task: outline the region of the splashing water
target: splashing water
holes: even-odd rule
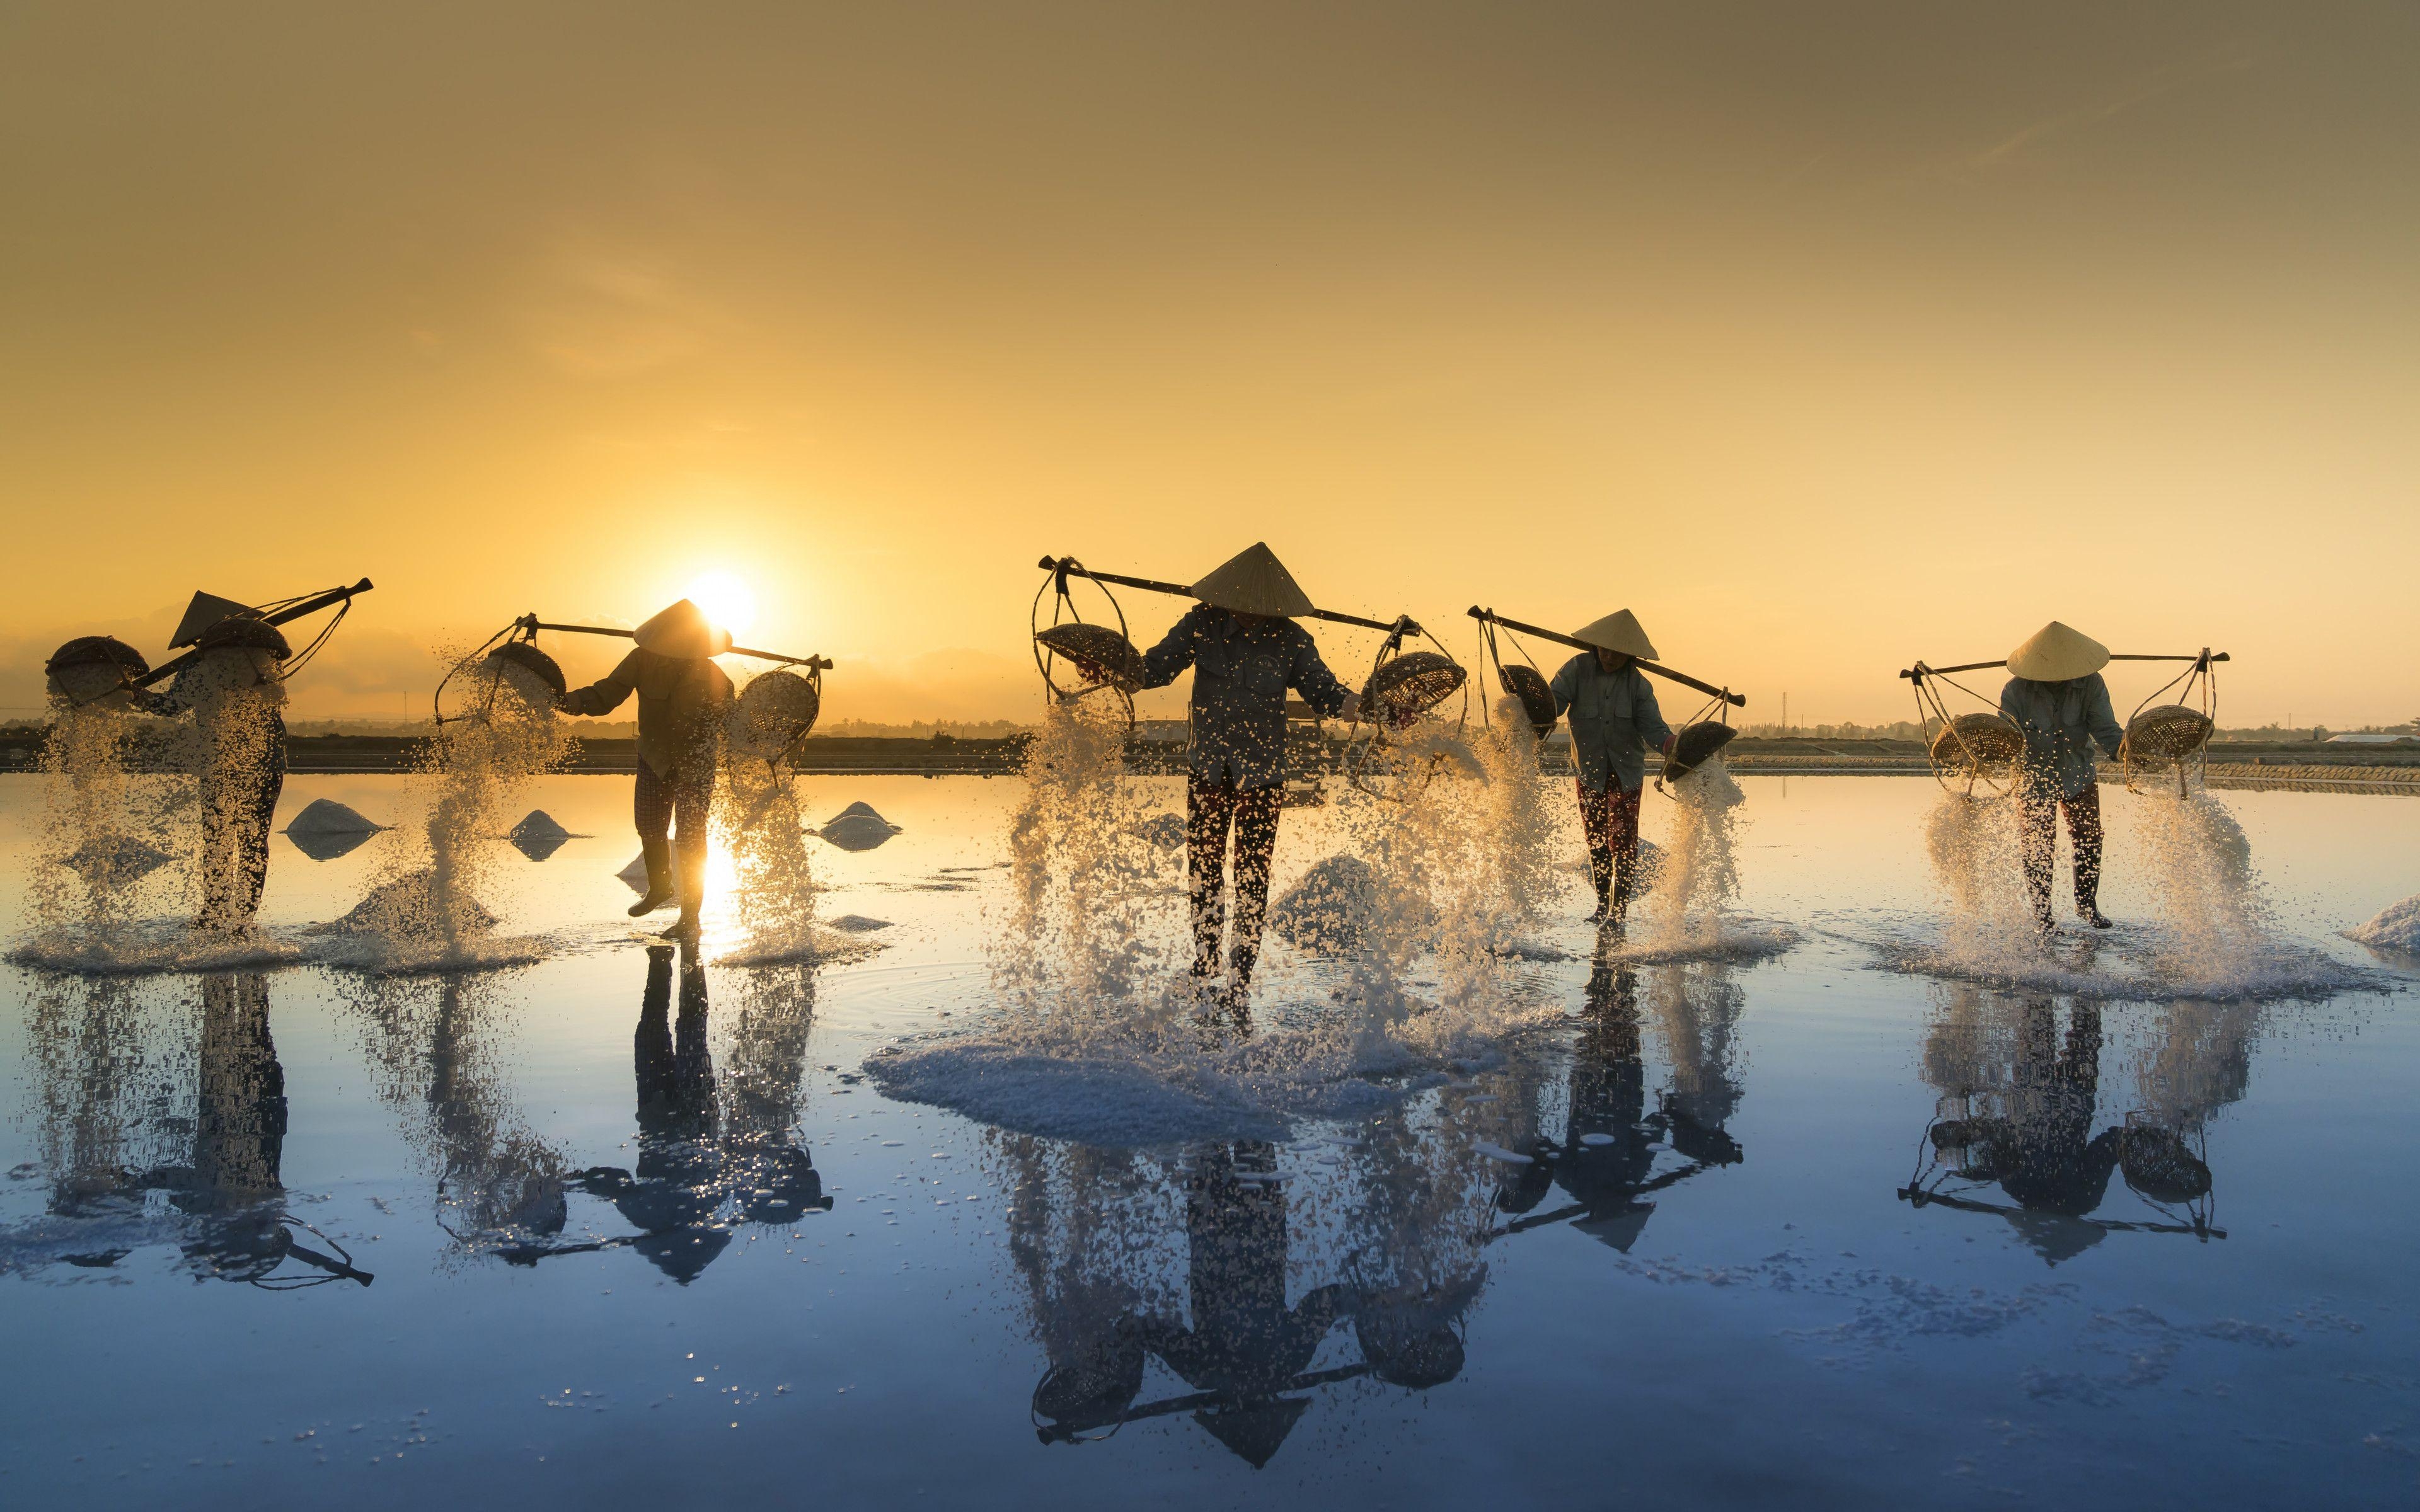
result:
[[[538,952],[529,942],[497,940],[498,916],[482,901],[498,857],[499,841],[518,815],[520,797],[532,779],[556,769],[569,753],[573,739],[557,717],[551,689],[530,669],[493,654],[467,676],[465,713],[447,719],[417,755],[410,784],[427,817],[421,826],[403,826],[366,898],[332,929],[351,938],[350,963],[383,969],[444,969],[531,959]]]

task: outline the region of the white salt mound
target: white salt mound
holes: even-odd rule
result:
[[[543,810],[534,810],[518,822],[508,833],[508,838],[519,841],[546,840],[558,841],[571,838],[570,833]],[[644,863],[642,859],[642,875],[644,878]]]
[[[357,906],[329,928],[338,933],[374,934],[396,940],[436,935],[445,923],[432,872],[423,871],[405,875],[373,888]],[[461,899],[455,905],[462,917],[454,921],[479,930],[491,930],[497,922],[494,915],[473,900]]]
[[[636,891],[644,892],[648,880],[644,855],[643,851],[614,875]]]
[[[843,810],[817,831],[824,840],[841,849],[850,851],[869,850],[879,845],[899,832],[899,826],[891,824],[868,804],[857,802]]]
[[[855,914],[850,914],[830,921],[830,928],[850,933],[866,933],[892,927],[892,922]]]
[[[1354,856],[1337,855],[1320,860],[1280,897],[1270,909],[1268,920],[1285,941],[1302,950],[1313,952],[1346,952],[1358,948],[1376,913],[1376,876],[1369,863]]]
[[[345,804],[323,798],[314,800],[296,814],[286,828],[287,834],[307,836],[376,833],[385,828]]]
[[[2366,923],[2345,932],[2348,938],[2371,947],[2420,955],[2420,894],[2390,905]]]

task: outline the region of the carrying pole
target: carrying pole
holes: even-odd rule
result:
[[[1466,613],[1475,620],[1582,650],[1598,649],[1574,637],[1500,616],[1491,609],[1471,606]],[[1639,670],[1692,688],[1732,705],[1744,707],[1747,702],[1745,697],[1635,656],[1631,660]]]
[[[514,623],[532,636],[542,630],[593,635],[635,640],[635,630],[545,622],[541,622],[533,611]],[[734,645],[724,654],[771,661],[784,665],[807,667],[818,671],[831,670],[834,664],[828,658],[814,656],[800,657]]]
[[[349,604],[353,596],[372,590],[374,583],[365,577],[355,584],[316,594],[260,617],[269,625],[281,625],[340,604]],[[137,687],[148,687],[166,679],[194,662],[201,654],[203,648],[196,647],[132,680],[132,686]]]
[[[2228,653],[2211,653],[2206,650],[2198,653],[2179,655],[2111,654],[2111,661],[2174,661],[2194,662],[2205,671],[2211,663],[2230,661]],[[1914,668],[1902,670],[1898,674],[1900,678],[1920,682],[1924,676],[2007,667],[2005,659],[1940,668],[1931,667],[1919,661]]]
[[[1042,570],[1064,574],[1071,571],[1097,581],[1182,597],[1193,597],[1193,590],[1187,585],[1097,571],[1081,566],[1072,558],[1056,559],[1045,556],[1038,564]],[[1306,617],[1398,634],[1425,634],[1425,630],[1406,616],[1390,622],[1313,608]]]

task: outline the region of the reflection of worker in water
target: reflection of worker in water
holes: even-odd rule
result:
[[[665,1274],[683,1284],[694,1279],[730,1242],[729,1226],[721,1216],[726,1198],[737,1197],[737,1221],[780,1224],[830,1206],[807,1151],[787,1140],[767,1141],[753,1129],[729,1138],[721,1120],[716,1074],[707,1042],[708,1009],[706,975],[692,952],[681,951],[677,1014],[674,1012],[675,949],[660,945],[649,949],[648,971],[633,1048],[640,1154],[633,1169],[593,1167],[575,1178],[581,1190],[604,1198],[644,1233],[631,1245]]]
[[[561,704],[570,714],[591,717],[611,714],[634,693],[638,696],[639,758],[633,811],[647,875],[646,892],[628,911],[642,918],[678,897],[681,912],[667,936],[695,937],[706,879],[709,815],[719,758],[721,717],[734,696],[733,683],[710,658],[730,650],[731,637],[685,598],[644,623],[635,633],[636,648],[602,680],[565,693]],[[674,871],[675,820],[677,824],[678,883]]]
[[[1146,1325],[1145,1341],[1187,1383],[1228,1399],[1195,1414],[1203,1427],[1256,1467],[1267,1463],[1310,1399],[1279,1395],[1304,1371],[1350,1301],[1343,1287],[1314,1288],[1290,1307],[1286,1303],[1287,1197],[1280,1182],[1239,1180],[1240,1173],[1275,1170],[1275,1147],[1257,1141],[1214,1144],[1200,1149],[1187,1191],[1191,1326]]]
[[[1593,920],[1622,924],[1636,883],[1639,819],[1645,780],[1644,754],[1650,746],[1668,750],[1672,737],[1652,688],[1635,662],[1658,656],[1636,618],[1625,609],[1590,624],[1575,634],[1591,649],[1571,658],[1559,670],[1550,686],[1558,714],[1568,715],[1581,816],[1597,904]]]
[[[1144,658],[1143,687],[1166,687],[1189,666],[1193,669],[1187,836],[1197,978],[1218,973],[1227,852],[1233,833],[1234,911],[1230,985],[1240,995],[1249,985],[1259,948],[1282,797],[1285,695],[1291,687],[1323,716],[1350,717],[1359,702],[1328,671],[1310,635],[1292,621],[1314,606],[1266,546],[1256,544],[1192,586],[1198,603]]]
[[[2103,839],[2093,745],[2116,758],[2123,737],[2101,669],[2112,659],[2105,646],[2055,621],[2012,652],[2007,661],[2011,674],[2000,696],[2001,712],[2018,727],[2025,743],[2016,780],[2022,861],[2037,923],[2045,934],[2056,928],[2051,902],[2058,813],[2064,810],[2073,851],[2074,898],[2078,917],[2095,928],[2111,927],[2097,906]]]
[[[2100,1208],[2119,1158],[2120,1134],[2115,1127],[2094,1134],[2102,1027],[2100,1008],[2085,1001],[2073,1005],[2064,1037],[2058,1031],[2056,1006],[2050,1001],[2028,1001],[2017,1010],[2014,1052],[2007,1091],[1999,1097],[2000,1110],[1935,1123],[1931,1141],[1969,1180],[1994,1180],[2027,1212],[2079,1219]],[[2085,1224],[2019,1223],[2027,1242],[2054,1264],[2100,1241],[2102,1230]]]
[[[163,694],[135,694],[134,706],[153,715],[171,717],[190,709],[194,712],[201,826],[200,878],[205,898],[194,927],[222,930],[247,928],[256,912],[265,884],[273,813],[287,773],[286,730],[281,712],[287,697],[279,667],[291,656],[291,647],[280,629],[257,618],[238,614],[203,629],[195,643],[196,655]]]

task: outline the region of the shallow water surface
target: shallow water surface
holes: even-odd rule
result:
[[[1580,919],[1582,875],[1510,970],[1506,990],[1538,1010],[1498,1045],[1320,1102],[1235,1109],[1232,1124],[1117,1137],[1116,1087],[1070,1080],[1062,1104],[996,1125],[881,1093],[885,1053],[980,1032],[990,1016],[1013,781],[809,778],[801,808],[820,822],[862,800],[900,829],[868,849],[814,844],[827,948],[816,961],[727,966],[735,925],[711,914],[704,964],[651,946],[626,918],[627,782],[558,777],[530,793],[574,838],[496,869],[504,931],[533,942],[531,964],[483,972],[377,976],[331,963],[305,926],[344,915],[376,875],[384,835],[321,861],[278,837],[263,921],[289,960],[245,970],[103,975],[0,967],[0,1322],[10,1349],[0,1425],[0,1498],[14,1505],[688,1505],[781,1495],[837,1504],[1114,1505],[1796,1504],[2411,1505],[2420,1491],[2420,1227],[2402,1172],[2420,1149],[2412,970],[2335,935],[2415,890],[2420,802],[2347,795],[2231,794],[2280,933],[2261,997],[2125,995],[2161,943],[2127,837],[2141,797],[2110,793],[2112,937],[2066,931],[2040,981],[1927,975],[1902,946],[1940,932],[1921,831],[1937,790],[1922,778],[1746,779],[1740,912],[1797,937],[1780,955],[1660,959],[1599,940]],[[42,789],[0,778],[1,937],[27,928]],[[1273,945],[1258,1000],[1264,1034],[1332,1012],[1339,968]],[[289,780],[278,823],[318,797],[396,822],[404,785],[371,776]],[[1280,841],[1280,890],[1328,851],[1322,814],[1293,811]],[[1086,1118],[1095,1144],[1055,1137],[1056,1119]]]

